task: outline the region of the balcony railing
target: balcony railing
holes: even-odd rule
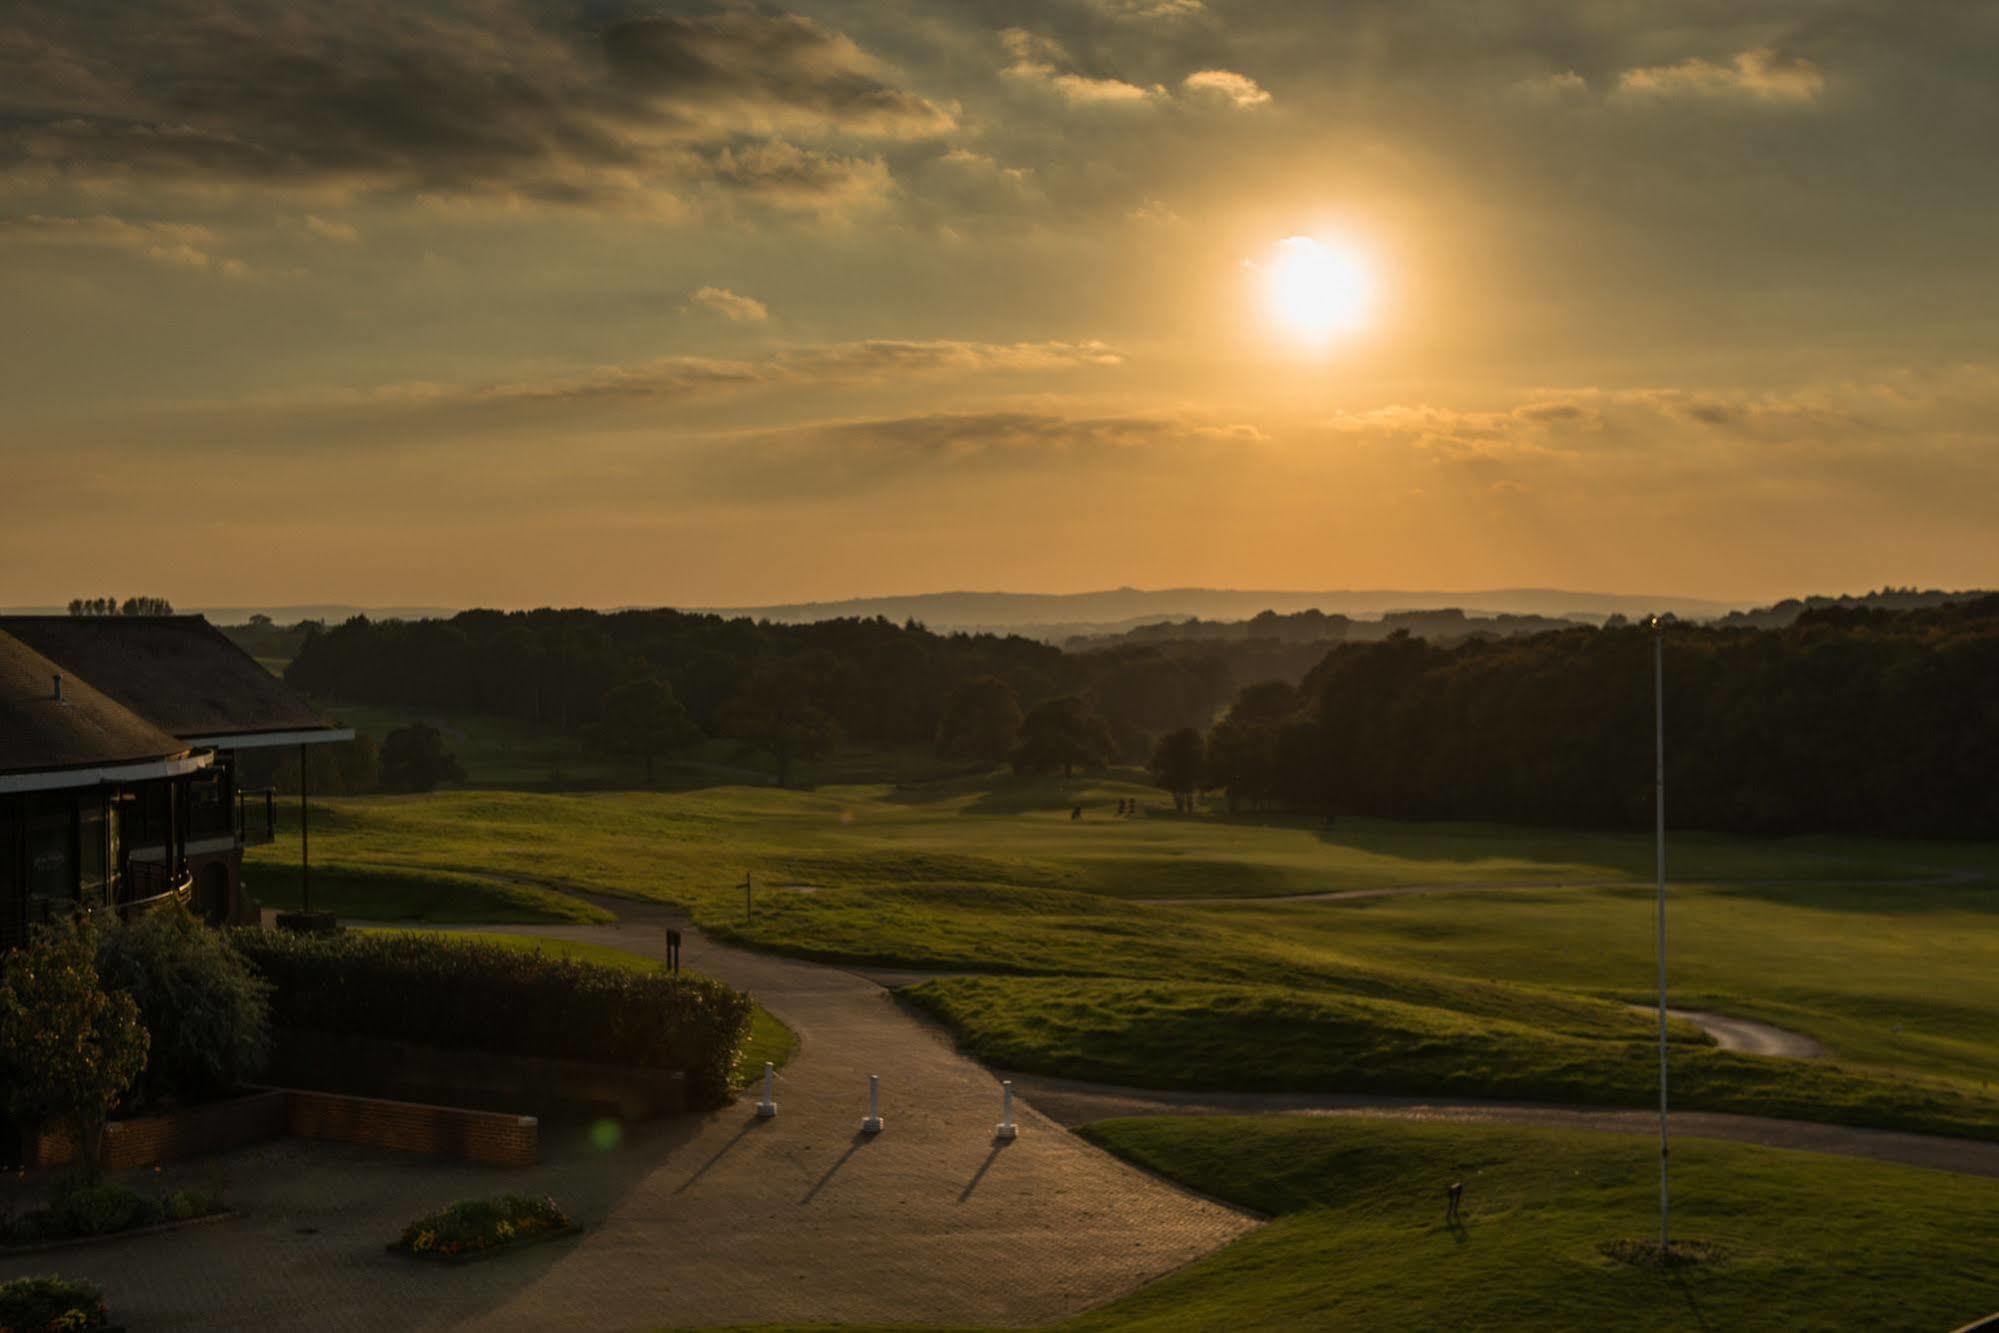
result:
[[[187,905],[191,897],[192,877],[185,865],[173,866],[157,861],[130,860],[119,880],[115,905],[120,911],[128,913],[143,911],[172,899]]]
[[[236,831],[240,843],[247,847],[267,844],[275,840],[275,787],[258,789],[239,789],[237,795],[237,820]]]

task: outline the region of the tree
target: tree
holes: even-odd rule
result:
[[[9,952],[0,982],[0,1064],[5,1066],[0,1088],[11,1114],[22,1120],[48,1119],[72,1131],[80,1169],[89,1180],[98,1177],[103,1121],[145,1067],[149,1042],[136,1002],[124,992],[107,992],[96,969],[96,935],[85,917],[34,928],[29,947]]]
[[[445,750],[443,733],[426,723],[418,722],[388,732],[379,755],[379,781],[385,791],[426,792],[447,781],[463,782],[465,775],[454,755]]]
[[[778,786],[787,785],[793,758],[814,758],[836,746],[841,732],[836,720],[815,701],[811,672],[808,664],[788,661],[764,666],[755,671],[720,714],[725,733],[766,749],[776,760]]]
[[[1020,730],[1022,714],[1012,686],[998,676],[986,675],[966,682],[950,697],[936,737],[940,754],[999,762],[1006,758]]]
[[[131,921],[99,932],[96,960],[101,980],[118,993],[132,996],[150,1039],[147,1065],[135,1089],[134,1102],[156,1104],[170,1098],[189,1100],[225,1093],[261,1074],[270,1044],[269,987],[223,932],[205,927],[187,908],[171,900]]]
[[[663,751],[689,745],[701,736],[669,685],[653,677],[643,677],[613,688],[604,696],[601,719],[585,730],[591,742],[610,753],[643,757],[646,785],[654,783],[656,756]]]
[[[1176,812],[1191,814],[1194,810],[1194,800],[1200,784],[1205,757],[1203,737],[1194,728],[1182,728],[1162,736],[1153,750],[1149,767],[1156,784],[1173,794]]]
[[[1039,703],[1023,719],[1020,729],[1021,740],[1009,756],[1017,773],[1042,773],[1060,767],[1065,778],[1072,777],[1076,766],[1097,766],[1107,761],[1113,749],[1109,728],[1080,697],[1068,696]]]

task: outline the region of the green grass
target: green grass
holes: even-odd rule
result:
[[[1054,1326],[1066,1333],[1199,1333],[1220,1329],[1520,1329],[1743,1330],[1950,1329],[1999,1309],[1999,1271],[1990,1262],[1991,1237],[1999,1228],[1999,1181],[1718,1142],[1682,1141],[1673,1153],[1675,1236],[1719,1248],[1718,1260],[1664,1272],[1617,1262],[1603,1252],[1607,1243],[1657,1240],[1656,1143],[1646,1137],[1463,1125],[1266,1116],[1241,1118],[1148,1118],[1100,1122],[1081,1131],[1099,1145],[1199,1192],[1269,1215],[1273,1220],[1217,1253],[1107,1306]],[[1464,1183],[1462,1226],[1445,1225],[1443,1192],[1452,1181]],[[762,1326],[760,1333],[806,1326]]]
[[[1645,1138],[1486,1127],[1262,1117],[1110,1121],[1084,1130],[1095,1142],[1191,1188],[1275,1216],[1271,1224],[1210,1258],[1063,1327],[1081,1331],[1269,1328],[1947,1329],[1999,1308],[1999,1271],[1989,1262],[1991,1238],[1999,1229],[1999,1182],[1879,1164],[1712,1142],[1682,1141],[1673,1152],[1676,1235],[1721,1246],[1722,1260],[1666,1273],[1611,1262],[1599,1247],[1614,1240],[1656,1238],[1655,1143]],[[1453,1180],[1465,1183],[1463,1228],[1444,1225],[1444,1188]]]
[[[586,942],[564,940],[551,937],[493,932],[462,931],[462,937],[507,947],[636,971],[656,971],[664,967],[663,962],[626,951]],[[758,1003],[752,1009],[751,1027],[736,1061],[736,1085],[745,1087],[759,1075],[766,1061],[781,1069],[796,1051],[797,1035]]]
[[[1332,834],[1298,819],[1114,816],[1116,799],[1159,795],[1115,779],[1021,781],[1008,778],[794,791],[752,786],[675,793],[466,791],[323,802],[313,817],[315,863],[339,870],[428,878],[441,873],[678,901],[715,935],[794,956],[991,976],[974,990],[930,992],[966,1040],[1026,1068],[1184,1085],[1205,1065],[1207,1084],[1339,1088],[1374,1068],[1363,1047],[1308,1059],[1332,1014],[1351,1027],[1380,1026],[1381,1044],[1436,1040],[1432,1056],[1407,1065],[1460,1093],[1642,1103],[1644,1022],[1619,1006],[1648,998],[1652,974],[1650,890],[1624,883],[1649,868],[1644,837],[1469,826],[1344,821]],[[1823,1066],[1727,1057],[1686,1042],[1683,1104],[1999,1135],[1999,970],[1989,966],[1999,847],[1818,839],[1767,841],[1689,837],[1674,839],[1673,970],[1675,1001],[1780,1023],[1820,1038],[1835,1057]],[[1449,883],[1536,883],[1538,888],[1341,903],[1147,904],[1136,898],[1201,896],[1221,883],[1280,891]],[[284,840],[252,855],[253,873],[297,856]],[[1241,1013],[1203,1026],[1202,1003],[1223,993]],[[1088,1031],[1122,1012],[1121,1053]],[[759,885],[755,918],[744,922],[740,881],[750,871]],[[1064,986],[1022,989],[1036,976],[1080,979]],[[1193,1061],[1193,1048],[1231,1052],[1229,1060]]]
[[[1330,1092],[1504,1098],[1631,1107],[1657,1097],[1657,1048],[1644,1015],[1620,1011],[1628,1030],[1576,1036],[1513,1020],[1473,1017],[1452,1009],[1296,989],[1087,979],[956,978],[925,983],[901,994],[951,1027],[970,1054],[1001,1068],[1127,1085],[1248,1092]],[[1983,1138],[1999,1138],[1999,1098],[1965,1082],[1741,1056],[1707,1046],[1695,1030],[1681,1028],[1672,1058],[1672,1089],[1677,1106]]]
[[[441,870],[405,871],[365,866],[314,866],[310,875],[313,907],[352,920],[438,924],[475,923],[592,923],[612,920],[611,914],[579,898],[533,885],[507,882],[481,875]],[[263,861],[245,875],[245,888],[265,907],[294,910],[303,904],[298,866]]]

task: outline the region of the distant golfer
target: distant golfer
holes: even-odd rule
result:
[[[1461,1202],[1464,1187],[1462,1182],[1454,1182],[1447,1189],[1447,1222],[1460,1220]]]
[[[1072,808],[1072,821],[1079,821],[1082,817],[1083,807],[1079,805]]]

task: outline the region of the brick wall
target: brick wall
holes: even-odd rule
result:
[[[126,1170],[218,1153],[283,1136],[345,1142],[494,1165],[527,1166],[538,1160],[538,1121],[531,1116],[393,1101],[300,1089],[265,1089],[247,1096],[167,1114],[108,1123],[100,1151],[105,1170]],[[28,1166],[67,1166],[76,1154],[68,1134],[47,1129],[30,1141]]]
[[[285,1092],[288,1105],[286,1131],[296,1137],[362,1144],[500,1166],[532,1166],[538,1157],[538,1122],[536,1117],[291,1089]]]
[[[102,1166],[109,1170],[122,1170],[220,1153],[284,1134],[287,1094],[278,1090],[265,1090],[253,1094],[164,1114],[115,1121],[106,1125],[101,1148]],[[33,1141],[29,1164],[39,1166],[67,1165],[75,1158],[75,1148],[66,1132],[45,1130]]]
[[[374,1038],[287,1029],[275,1033],[270,1080],[285,1085],[424,1104],[442,1104],[512,1112],[606,1114],[633,1121],[687,1110],[685,1075],[680,1071],[439,1048]]]

